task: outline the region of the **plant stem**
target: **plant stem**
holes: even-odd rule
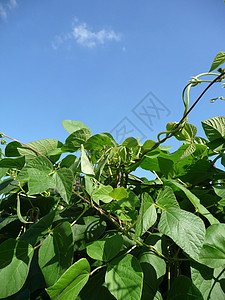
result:
[[[1,133],[2,136],[6,138],[10,139],[21,144],[23,146],[31,150],[39,155],[44,156],[46,156],[42,154],[37,151],[31,147],[26,144],[23,143],[13,138],[8,136],[3,133]]]

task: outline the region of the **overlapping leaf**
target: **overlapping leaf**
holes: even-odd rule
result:
[[[55,228],[54,229],[52,235],[49,235],[44,241],[39,250],[39,265],[41,269],[45,279],[47,286],[50,286],[54,284],[67,269],[71,266],[73,258],[73,237],[71,227],[68,222],[64,222]]]
[[[114,259],[110,262],[108,266],[105,278],[105,282],[107,287],[112,295],[118,300],[140,300],[142,292],[143,282],[143,273],[139,261],[135,257],[130,254],[127,254]]]
[[[25,282],[29,271],[29,268],[33,254],[33,247],[25,241],[17,241],[13,239],[9,239],[0,245],[0,282],[2,283],[0,286],[0,298],[5,298],[12,295],[16,293],[21,289]]]
[[[53,286],[50,287],[46,290],[51,300],[72,300],[76,299],[77,296],[88,280],[90,271],[90,266],[88,262],[85,258],[82,258],[67,269],[66,271]]]
[[[171,207],[166,209],[162,214],[158,227],[160,232],[168,236],[192,258],[197,259],[202,246],[204,241],[205,233],[205,226],[203,221],[197,216],[189,212],[175,207]]]

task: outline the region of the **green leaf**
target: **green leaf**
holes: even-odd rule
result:
[[[225,199],[225,186],[216,186],[218,187],[214,186],[213,185],[214,192],[220,197]]]
[[[64,222],[59,225],[53,229],[53,234],[48,236],[44,241],[39,250],[39,265],[41,269],[45,279],[47,287],[53,285],[66,270],[71,266],[73,258],[73,237],[71,227],[69,222]]]
[[[225,117],[215,117],[201,122],[206,135],[210,141],[213,141],[222,137],[223,138],[225,139]]]
[[[45,140],[40,140],[28,143],[26,145],[35,150],[41,154],[45,156],[47,156],[54,150],[61,147],[63,144],[57,140],[53,139],[43,139]],[[38,155],[37,153],[25,147],[23,148],[18,148],[18,153],[19,151],[20,155],[24,155],[26,161],[29,161],[37,157]],[[56,161],[58,159],[58,155],[57,157],[52,156],[54,157],[51,157],[52,161]]]
[[[158,163],[160,171],[166,178],[171,177],[169,178],[173,177],[174,162],[170,159],[162,157],[158,157]]]
[[[174,180],[169,180],[166,182],[171,183],[172,183],[172,185],[177,187],[181,190],[183,191],[190,201],[195,208],[197,212],[198,212],[204,216],[209,221],[211,225],[213,224],[217,224],[220,222],[203,206],[200,202],[200,201],[194,194],[181,184]]]
[[[157,217],[157,215],[153,200],[149,194],[145,192],[142,197],[142,200],[140,209],[135,229],[135,238],[142,236],[156,221]]]
[[[168,294],[167,300],[175,300],[188,299],[203,300],[203,297],[199,290],[197,288],[188,277],[182,275],[182,276],[177,277],[173,282]]]
[[[125,198],[128,198],[128,194],[127,190],[123,187],[119,187],[121,188],[116,188],[110,193],[109,194],[113,199],[118,200]]]
[[[188,147],[180,157],[176,163],[180,162],[181,160],[187,157],[192,154],[196,151],[196,147],[195,144],[191,143]]]
[[[144,283],[142,296],[141,300],[156,299],[163,299],[157,295],[158,291],[157,290],[160,284],[163,280],[164,276],[166,272],[166,265],[165,261],[150,250],[146,250],[146,247],[143,252],[140,254],[139,259],[144,275]],[[162,252],[162,245],[161,245],[163,240],[160,234],[151,234],[145,241],[146,244],[154,246],[159,252]],[[159,298],[156,297],[158,296]]]
[[[85,174],[92,175],[94,175],[94,172],[93,167],[90,161],[89,160],[89,159],[85,152],[83,145],[81,145],[81,172]]]
[[[172,188],[171,188],[167,186],[160,190],[160,191],[157,197],[156,203],[159,207],[163,209],[172,208],[179,208],[179,205],[173,192]]]
[[[197,129],[194,125],[189,123],[185,123],[184,127],[179,131],[175,132],[174,135],[178,140],[183,141],[187,141],[191,142],[194,138],[197,133]],[[167,126],[168,129],[166,130],[170,130],[170,126]],[[170,123],[166,124],[169,125],[170,125]]]
[[[73,121],[69,120],[66,120],[62,121],[62,123],[63,126],[65,130],[66,129],[70,134],[76,131],[84,128],[90,131],[91,131],[89,127],[80,121]]]
[[[13,193],[13,191],[17,192],[19,188],[18,183],[17,181],[11,178],[6,178],[8,179],[3,180],[1,184],[0,182],[0,194],[5,194],[5,195],[9,193]]]
[[[212,284],[213,270],[214,269],[209,268],[206,266],[199,264],[195,262],[191,262],[191,278],[193,282],[193,283],[199,290],[202,294],[204,299],[211,299],[209,298],[208,298]]]
[[[54,185],[55,188],[59,193],[63,200],[67,203],[69,203],[72,193],[74,180],[73,171],[72,173],[71,169],[65,168],[60,168],[62,169],[58,169],[53,175]]]
[[[105,300],[115,300],[115,299],[105,286],[105,271],[101,270],[103,271],[99,270],[101,271],[97,272],[91,276],[87,283],[84,287],[76,300],[100,300],[98,299]]]
[[[63,159],[62,160],[60,164],[60,167],[63,168],[63,167],[68,168],[72,168],[74,164],[78,161],[77,157],[74,155],[70,155],[72,154],[68,155]]]
[[[210,72],[211,72],[217,68],[222,64],[225,62],[225,52],[219,52],[214,59],[214,60],[209,71]]]
[[[104,186],[105,185],[101,185],[92,193],[92,197],[93,201],[99,204],[99,201],[101,201],[105,203],[108,203],[112,201],[112,197],[109,195],[113,190],[113,189],[110,185]]]
[[[140,201],[139,199],[133,191],[127,191],[128,195],[128,196],[118,200],[117,202],[120,207],[130,207],[128,208],[140,207]]]
[[[13,168],[22,169],[24,166],[25,162],[25,158],[23,155],[22,157],[14,158],[5,158],[1,160],[0,161],[0,168]]]
[[[130,149],[136,149],[138,146],[139,145],[137,140],[133,137],[129,137],[121,144],[124,146]]]
[[[35,246],[40,240],[50,229],[52,225],[53,220],[55,216],[55,211],[52,211],[40,219],[37,223],[33,224],[30,228],[23,233],[20,238],[21,241],[25,241],[32,245],[33,246]]]
[[[91,129],[84,128],[82,128],[74,132],[66,139],[65,144],[62,148],[63,150],[64,148],[66,149],[68,148],[69,150],[74,152],[75,151],[79,150],[82,144],[86,144],[84,143],[90,138],[92,134],[90,130]]]
[[[204,241],[205,233],[205,226],[203,221],[197,216],[187,211],[178,208],[172,207],[168,208],[162,213],[158,227],[159,231],[164,234],[168,236],[180,247],[192,258],[197,259],[199,253]]]
[[[104,234],[106,227],[106,222],[101,218],[97,216],[87,216],[82,219],[82,221],[78,222],[74,225],[72,227],[74,243],[74,251],[80,251],[86,248],[87,244],[98,239]]]
[[[19,181],[28,181],[29,195],[38,194],[43,192],[49,188],[54,187],[54,183],[51,176],[48,175],[52,172],[53,167],[52,163],[45,157],[43,156],[39,156],[29,162],[21,171],[17,177],[18,182]]]
[[[90,137],[85,144],[85,149],[90,150],[100,150],[105,149],[105,150],[111,147],[114,147],[116,144],[113,138],[109,136],[105,133],[100,133],[102,134],[97,134],[93,136]]]
[[[212,225],[207,228],[204,243],[199,255],[199,262],[212,268],[217,268],[225,264],[225,224],[216,224]]]
[[[4,177],[6,174],[8,170],[8,168],[0,168],[0,179]]]
[[[10,216],[4,219],[0,220],[0,231],[6,226],[11,223],[17,221],[18,221],[18,217],[15,215],[11,216]]]
[[[149,150],[154,146],[156,142],[152,140],[148,140],[146,141],[145,141],[142,147],[142,151],[145,150]],[[159,152],[155,152],[159,154],[161,152],[157,151]]]
[[[217,299],[222,299],[224,298],[225,278],[225,270],[223,265],[222,267],[215,269],[213,269],[195,262],[191,262],[191,278],[194,284],[199,290],[202,294],[204,299],[212,299],[210,300]]]
[[[0,245],[0,283],[1,281],[0,290],[0,297],[5,298],[12,295],[16,293],[21,289],[25,282],[28,274],[29,268],[33,254],[33,247],[27,243],[23,241],[17,241],[13,239],[8,239]]]
[[[46,290],[51,299],[54,300],[58,299],[59,300],[75,300],[78,295],[83,287],[84,287],[88,280],[90,271],[90,266],[88,262],[85,258],[82,258],[75,263],[66,270],[66,271],[53,286],[50,287]]]
[[[141,298],[143,282],[143,273],[139,261],[135,257],[130,254],[126,254],[116,258],[109,263],[106,273],[105,280],[106,285],[112,295],[118,300],[140,300]]]
[[[87,247],[87,255],[96,260],[104,261],[108,261],[115,257],[120,251],[123,244],[123,239],[121,235],[122,234],[112,234],[114,235],[109,235],[105,237],[102,239],[95,241]]]
[[[19,142],[15,141],[13,141],[6,145],[5,151],[5,155],[8,157],[16,157],[20,156],[20,154],[18,150],[18,148],[22,148],[22,146]]]

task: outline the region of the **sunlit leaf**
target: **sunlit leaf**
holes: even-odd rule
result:
[[[217,68],[222,64],[225,62],[225,52],[219,52],[214,59],[214,60],[209,71],[210,72],[211,72]]]
[[[199,253],[204,241],[205,233],[205,226],[203,221],[197,216],[187,211],[178,208],[172,207],[173,208],[168,208],[162,213],[158,227],[160,232],[168,236],[179,246],[192,258],[197,259]]]
[[[21,289],[25,282],[28,274],[29,268],[33,254],[33,247],[26,242],[22,241],[17,241],[13,239],[9,239],[1,244],[0,245],[0,283],[1,281],[0,288],[0,297],[5,298],[12,295],[16,293]]]
[[[142,291],[143,281],[143,273],[139,261],[135,257],[130,254],[126,254],[111,261],[108,266],[105,278],[105,282],[107,287],[112,295],[118,300],[140,300]]]
[[[213,225],[212,225],[207,228],[204,243],[199,255],[199,262],[208,266],[212,268],[217,268],[221,266],[221,265],[225,265],[225,224],[215,224]]]
[[[52,300],[75,300],[81,290],[87,282],[89,277],[90,270],[90,266],[88,262],[85,258],[82,258],[67,269],[66,271],[53,286],[50,287],[46,290],[48,294]]]

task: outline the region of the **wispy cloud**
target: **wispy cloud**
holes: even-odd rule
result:
[[[5,5],[1,4],[0,5],[0,17],[1,19],[6,20],[9,12],[16,8],[17,6],[18,5],[16,0],[10,0],[5,3],[3,4]]]
[[[109,41],[115,41],[117,42],[121,40],[121,34],[117,33],[116,33],[112,30],[110,30],[102,29],[98,31],[94,31],[90,28],[88,26],[86,23],[79,23],[77,18],[75,18],[73,23],[72,26],[72,30],[68,33],[56,36],[52,42],[52,47],[56,50],[60,45],[68,40],[74,40],[79,44],[85,47],[92,48],[96,47],[98,45],[102,45]]]

